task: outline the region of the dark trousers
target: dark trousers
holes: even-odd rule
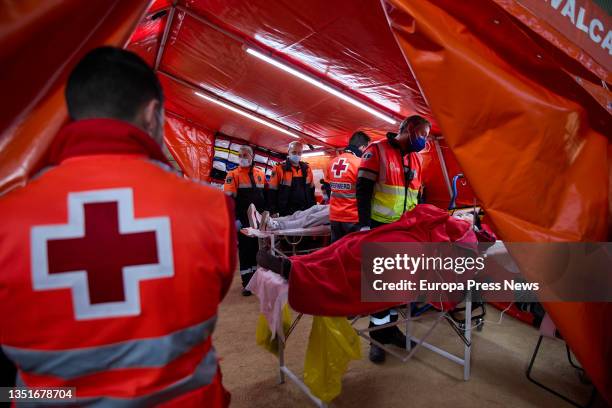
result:
[[[256,256],[259,248],[258,243],[258,239],[245,236],[243,233],[238,232],[238,246],[240,270],[243,288],[246,287],[254,273],[255,268],[257,263]]]
[[[370,323],[369,327],[374,327],[378,325],[381,325],[397,321],[398,317],[397,313],[391,313],[393,309],[388,309],[369,315],[373,318],[383,320],[387,322],[385,323],[376,324],[370,318]],[[370,336],[374,339],[382,343],[387,343],[389,337],[394,329],[397,330],[397,327],[390,327],[370,332]],[[373,229],[386,224],[373,220],[372,219],[370,225],[372,229]]]
[[[338,240],[348,234],[352,232],[358,231],[358,223],[343,222],[335,221],[331,221],[331,241],[332,243]]]

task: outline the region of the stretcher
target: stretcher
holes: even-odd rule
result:
[[[287,255],[278,249],[278,244],[282,239],[292,247],[289,255],[294,255],[311,252],[319,248],[311,248],[299,251],[298,246],[302,241],[303,237],[323,237],[323,246],[328,245],[331,234],[331,229],[330,225],[321,225],[313,227],[279,230],[262,231],[258,229],[250,227],[241,229],[241,233],[250,237],[266,240],[270,240],[270,248],[275,248],[275,255]]]
[[[448,311],[442,310],[435,312],[431,325],[423,336],[419,337],[413,334],[412,322],[419,320],[431,319],[431,313],[426,316],[411,311],[411,304],[407,303],[405,308],[399,308],[401,318],[394,322],[374,328],[359,329],[354,326],[360,319],[370,317],[366,315],[353,317],[351,324],[358,335],[381,347],[387,352],[403,362],[408,362],[421,347],[431,351],[458,364],[463,367],[463,378],[466,382],[470,378],[471,364],[472,329],[482,327],[478,324],[473,328],[471,324],[462,325],[454,320]],[[276,335],[278,342],[279,384],[284,384],[287,378],[297,385],[302,392],[318,407],[327,407],[326,403],[313,394],[300,376],[293,372],[285,363],[285,352],[290,336],[303,317],[303,313],[299,313],[292,322],[289,330],[285,332],[281,324],[276,327]],[[426,341],[442,321],[447,321],[463,343],[463,354],[459,356]],[[399,352],[390,347],[370,338],[369,332],[393,326],[397,326],[405,324],[407,354]],[[275,255],[287,256],[272,245],[274,238],[284,233],[278,233],[258,231],[251,231],[251,236],[270,240],[270,248]],[[464,322],[472,322],[472,294],[468,292],[465,299],[465,311]],[[412,340],[416,345],[411,345]]]
[[[269,240],[269,245],[266,245],[274,255],[281,256],[294,255],[314,251],[319,248],[312,248],[305,250],[298,250],[297,247],[303,237],[320,237],[329,238],[331,234],[331,229],[329,225],[321,225],[312,227],[304,228],[282,230],[262,231],[256,228],[249,227],[241,229],[241,233],[253,238],[257,238],[264,241]],[[319,407],[327,407],[327,404],[312,394],[302,379],[286,366],[285,361],[285,352],[287,343],[292,333],[304,315],[300,312],[293,321],[286,333],[283,329],[282,324],[277,325],[276,330],[276,336],[278,340],[279,384],[284,384],[287,377],[293,382]],[[283,239],[291,245],[291,253],[288,254],[279,249],[279,239]],[[324,244],[327,245],[327,238]]]

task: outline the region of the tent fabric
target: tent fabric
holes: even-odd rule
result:
[[[118,0],[89,2],[86,8],[79,0],[62,0],[41,3],[35,0],[4,1],[0,9],[0,64],[2,71],[0,86],[6,99],[0,110],[0,192],[7,191],[25,183],[29,175],[36,170],[52,139],[67,118],[63,94],[63,89],[69,70],[91,48],[105,44],[123,46],[147,9],[147,0]]]
[[[214,134],[206,129],[203,129],[188,122],[183,119],[173,115],[167,115],[165,125],[165,142],[170,152],[186,175],[193,179],[203,181],[209,181],[209,176],[212,168],[213,154]]]
[[[423,159],[421,172],[425,198],[426,202],[437,206],[441,208],[448,208],[451,197],[445,180],[439,155],[436,150],[433,142],[429,142],[424,150],[420,152]],[[450,184],[454,176],[463,173],[456,159],[451,150],[447,145],[443,138],[438,141],[444,163],[449,179]],[[457,208],[473,206],[476,199],[470,186],[464,178],[457,185],[457,197],[455,202]]]
[[[609,34],[610,9],[607,14],[594,1],[586,0],[570,0],[551,2],[543,2],[539,0],[520,0],[516,1],[502,0],[493,0],[534,32],[572,59],[576,61],[599,78],[612,84],[612,62],[610,49],[612,43],[607,43],[606,38]],[[547,18],[537,18],[543,15]],[[602,28],[600,32],[598,21]]]
[[[490,27],[482,27],[482,21],[500,20],[501,24],[508,23],[494,3],[478,1],[480,20],[472,17],[474,4],[453,1],[389,0],[385,5],[391,28],[445,136],[447,142],[502,239],[515,242],[562,241],[605,241],[608,225],[609,174],[608,155],[610,140],[593,129],[589,111],[575,98],[566,97],[567,90],[574,87],[573,80],[552,63],[529,71],[524,54],[542,52],[538,45],[510,24],[498,32]],[[549,304],[544,306],[594,383],[605,398],[612,403],[612,308],[610,304]],[[543,78],[545,74],[558,80],[554,85]],[[502,36],[514,41],[505,41]]]
[[[502,239],[512,241],[605,241],[611,207],[609,203],[612,116],[609,91],[600,85],[603,78],[609,85],[610,71],[562,32],[564,27],[548,24],[530,0],[421,1],[379,0],[338,0],[332,8],[325,1],[253,0],[209,1],[197,0],[155,0],[145,17],[148,0],[97,1],[59,0],[41,3],[35,0],[4,0],[0,9],[0,87],[11,98],[0,111],[0,194],[23,184],[32,175],[58,129],[67,121],[62,91],[68,72],[87,50],[102,44],[127,45],[151,64],[161,55],[159,75],[165,93],[168,116],[185,117],[204,133],[217,131],[282,153],[294,138],[236,114],[196,94],[218,92],[220,97],[292,128],[311,144],[341,147],[353,131],[361,129],[377,138],[396,128],[245,54],[245,41],[399,118],[416,112],[434,120],[434,132],[444,134],[443,153],[452,176],[452,154]],[[611,304],[547,304],[548,311],[598,388],[612,402]],[[196,157],[194,162],[182,165],[194,172],[201,167]],[[432,182],[443,192],[444,183],[435,175]],[[162,36],[169,24],[168,37],[162,54]],[[601,17],[610,28],[610,15]],[[170,23],[170,7],[177,5]]]
[[[245,44],[250,44],[333,84],[398,119],[415,112],[432,117],[389,31],[378,0],[365,0],[357,8],[352,0],[339,0],[332,9],[325,4],[311,1],[297,7],[288,1],[271,2],[263,0],[220,3],[180,0],[177,5],[159,67],[165,91],[169,95],[167,109],[182,116],[193,118],[203,127],[218,129],[229,136],[249,140],[261,146],[283,151],[291,138],[284,134],[253,123],[196,95],[196,91],[212,92],[227,101],[241,105],[273,120],[316,138],[311,141],[340,146],[345,143],[346,136],[358,129],[369,131],[379,137],[397,128],[312,86],[304,86],[304,82],[247,54]],[[137,30],[129,47],[152,63],[160,47],[164,28],[170,15],[150,12]],[[208,115],[200,115],[203,109]]]

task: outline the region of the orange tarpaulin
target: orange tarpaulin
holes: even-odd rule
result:
[[[66,119],[62,90],[69,70],[85,52],[103,43],[124,46],[138,23],[142,22],[130,46],[152,64],[160,58],[160,76],[166,94],[168,110],[194,122],[193,126],[170,113],[166,128],[168,146],[186,174],[204,179],[210,157],[210,136],[215,130],[282,152],[292,137],[253,122],[197,95],[196,90],[219,93],[231,103],[238,103],[316,140],[341,148],[354,130],[363,129],[378,137],[397,128],[379,120],[246,55],[242,40],[247,40],[319,78],[330,81],[398,118],[417,112],[433,120],[435,130],[444,136],[443,152],[451,178],[460,169],[466,174],[470,187],[491,218],[500,237],[508,241],[582,241],[607,239],[610,179],[610,93],[599,82],[610,78],[605,66],[571,43],[541,18],[524,10],[534,1],[496,0],[389,0],[382,3],[376,0],[337,0],[333,10],[327,3],[308,0],[296,3],[259,0],[233,0],[229,3],[188,0],[154,2],[146,19],[142,19],[149,0],[82,1],[78,0],[0,0],[0,88],[6,97],[0,113],[0,193],[25,183],[45,152],[53,135]],[[601,392],[612,402],[612,304],[546,304],[555,322]],[[430,152],[427,158],[433,202],[444,205],[446,186],[439,169],[438,157]],[[163,12],[176,3],[177,7],[164,54],[161,39],[171,14]],[[463,198],[470,204],[471,190]]]
[[[63,90],[69,70],[84,54],[96,46],[105,45],[124,46],[149,5],[147,0],[120,0],[89,2],[85,5],[81,0],[59,0],[42,2],[35,0],[3,0],[0,4],[0,87],[3,91],[4,102],[0,111],[0,192],[22,185],[41,159],[54,135],[67,118]]]
[[[166,118],[165,127],[165,142],[170,152],[186,175],[191,178],[202,181],[209,181],[209,177],[212,165],[213,156],[214,134],[210,131],[194,125],[181,118],[169,113]]]
[[[538,52],[539,48],[516,29],[492,2],[484,1],[472,2],[409,0],[392,0],[385,4],[392,30],[448,143],[475,192],[503,240],[519,242],[540,241],[606,241],[608,225],[608,159],[609,139],[591,128],[588,115],[583,106],[563,96],[562,92],[573,79],[568,77],[556,87],[548,87],[539,75],[554,75],[552,64],[547,70],[533,71],[524,69],[524,52]],[[545,306],[566,340],[602,394],[612,403],[612,304],[546,304]],[[517,44],[497,40],[499,35],[521,41]],[[473,19],[474,6],[478,8],[479,18]]]

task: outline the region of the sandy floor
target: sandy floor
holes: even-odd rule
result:
[[[344,377],[342,394],[331,404],[337,407],[482,407],[568,407],[572,406],[527,381],[525,371],[538,338],[537,330],[507,316],[497,325],[501,313],[490,306],[483,332],[474,332],[472,355],[472,375],[469,381],[463,381],[461,367],[425,349],[419,350],[411,361],[404,364],[389,355],[383,366],[372,365],[367,359],[368,345],[362,340],[362,360],[351,362]],[[240,295],[240,280],[237,276],[230,292],[221,307],[214,342],[220,356],[225,385],[232,395],[232,407],[307,407],[314,406],[293,382],[278,385],[278,363],[276,357],[255,345],[255,330],[258,313],[258,302],[255,296],[245,298]],[[591,388],[580,384],[575,371],[567,363],[563,341],[545,339],[534,370],[534,377],[582,402],[587,401]],[[310,317],[304,317],[289,340],[287,351],[287,364],[295,373],[301,373],[311,322]],[[432,336],[432,343],[458,354],[462,353],[462,343],[447,323],[439,325]],[[414,325],[418,334],[423,334],[431,317]],[[357,324],[368,325],[364,319]]]

